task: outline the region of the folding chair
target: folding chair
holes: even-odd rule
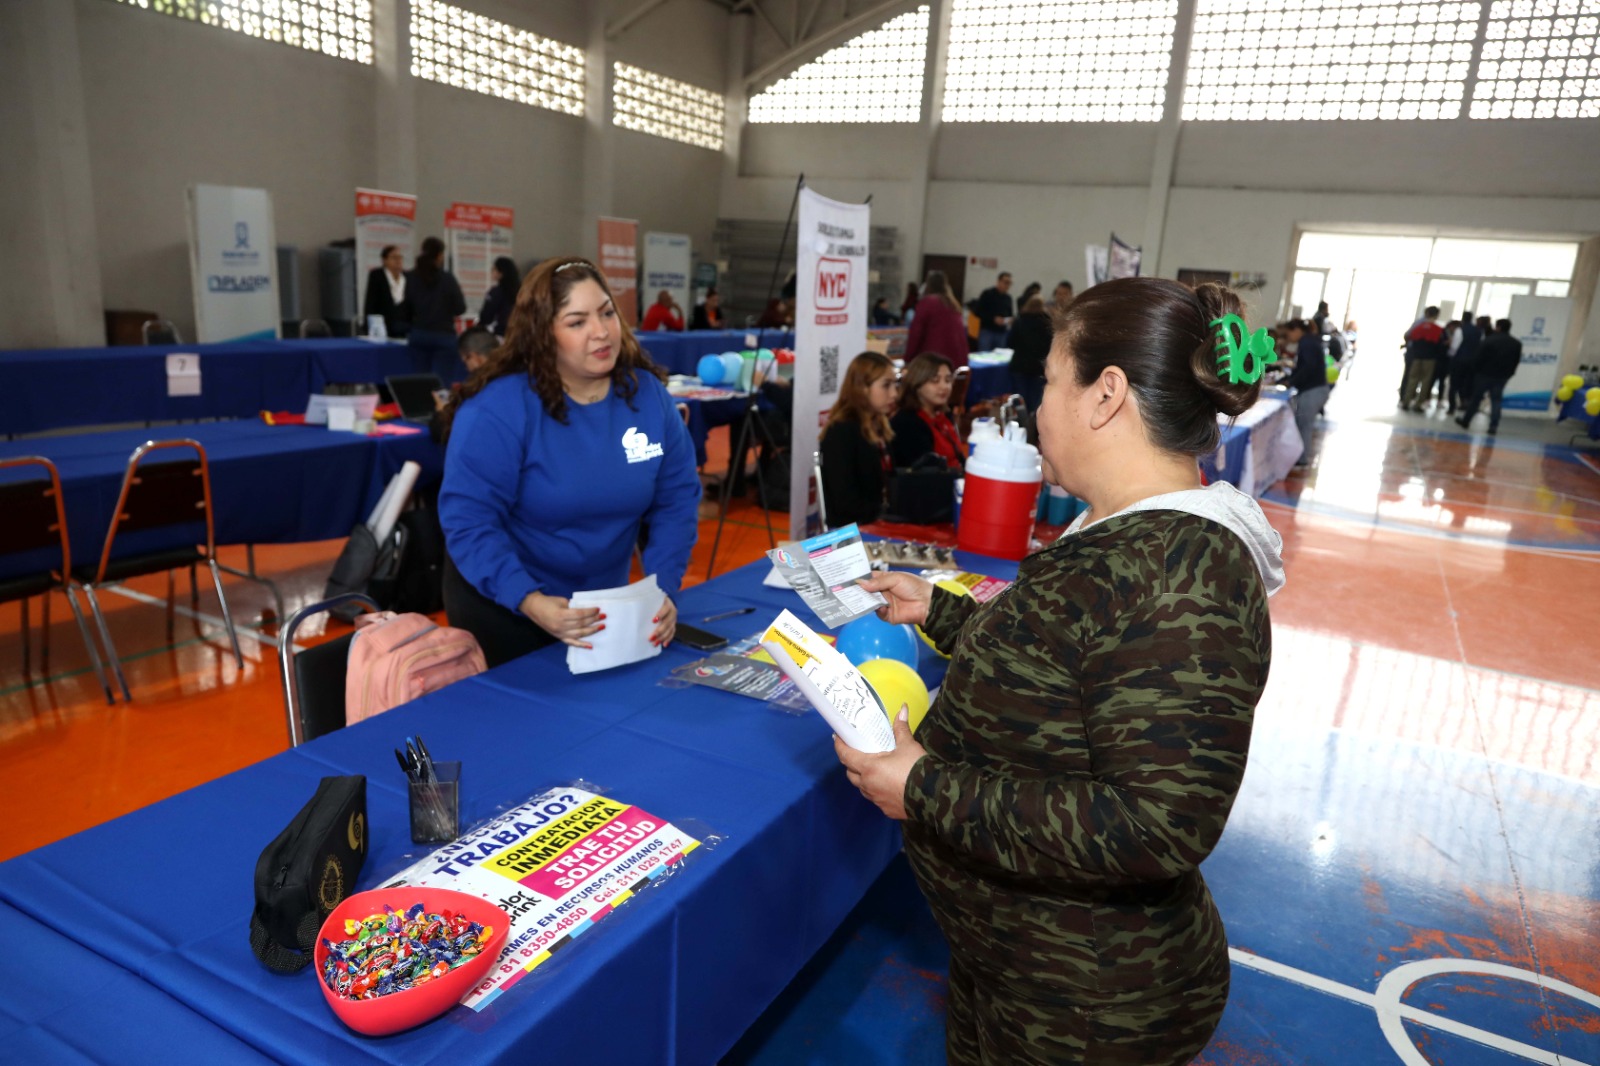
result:
[[[952,390],[949,401],[952,421],[964,439],[969,433],[971,420],[966,411],[966,398],[970,386],[971,370],[969,366],[962,366],[955,369],[952,382]]]
[[[814,451],[813,456],[813,464],[812,477],[817,499],[819,522],[823,531],[829,530],[823,485],[822,460],[820,451]]]
[[[236,630],[227,606],[215,553],[214,525],[208,461],[203,445],[191,438],[147,442],[137,448],[130,457],[98,565],[74,568],[73,579],[86,593],[112,669],[126,701],[132,699],[95,590],[106,583],[165,571],[168,576],[168,634],[172,632],[174,602],[173,569],[191,567],[191,598],[197,601],[193,567],[202,560],[209,566],[237,666],[244,667]],[[112,551],[118,535],[198,522],[205,522],[205,544],[199,547],[193,543],[149,551],[113,560]],[[153,451],[192,448],[198,458],[140,464]]]
[[[349,648],[354,632],[296,653],[293,642],[295,633],[301,623],[311,617],[351,603],[361,604],[373,612],[380,606],[366,594],[350,592],[301,608],[288,620],[280,634],[280,664],[289,739],[291,748],[341,728],[345,725],[345,686]]]
[[[49,673],[50,591],[59,590],[66,597],[92,665],[109,704],[114,704],[114,694],[68,578],[71,572],[70,543],[58,470],[48,458],[30,456],[0,460],[0,470],[37,466],[48,476],[0,486],[0,514],[7,516],[0,523],[0,556],[59,547],[60,569],[0,579],[0,602],[21,601],[24,675],[30,672],[31,648],[29,602],[34,595],[41,595],[41,671]]]
[[[179,344],[183,342],[174,324],[170,320],[162,319],[151,319],[141,324],[141,336],[144,344],[148,345],[169,344]]]

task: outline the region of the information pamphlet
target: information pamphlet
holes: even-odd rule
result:
[[[796,684],[839,737],[852,747],[869,754],[894,750],[895,742],[888,716],[876,692],[850,661],[787,610],[782,612],[763,635],[762,644],[787,676]]]
[[[856,582],[871,575],[871,565],[857,526],[853,523],[804,541],[794,547],[773,549],[767,553],[776,570],[814,612],[826,628],[837,628],[882,606],[887,602],[881,595],[861,589]]]
[[[584,639],[593,647],[586,649],[568,645],[566,660],[571,674],[582,674],[629,664],[660,655],[663,648],[650,640],[655,628],[654,618],[665,601],[654,573],[625,587],[575,592],[569,599],[570,607],[600,607],[607,618],[604,629]]]
[[[383,887],[413,886],[445,888],[473,894],[499,905],[511,919],[508,939],[490,975],[461,1001],[478,1011],[630,899],[638,888],[663,874],[701,843],[662,819],[621,801],[572,786],[546,791],[446,845],[401,872]]]
[[[1007,580],[963,571],[947,570],[923,570],[919,576],[931,582],[951,581],[964,587],[978,604],[986,603],[1012,584]]]

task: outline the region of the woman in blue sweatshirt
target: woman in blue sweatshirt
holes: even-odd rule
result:
[[[541,263],[521,286],[503,343],[466,382],[453,409],[439,510],[448,550],[443,596],[451,624],[475,633],[491,666],[557,641],[580,647],[605,625],[599,608],[571,609],[567,599],[574,591],[627,585],[630,559],[643,525],[648,529],[642,564],[667,593],[651,640],[664,645],[673,639],[677,612],[670,598],[680,586],[696,536],[700,488],[691,441],[660,374],[619,316],[603,276],[586,259],[556,258]]]

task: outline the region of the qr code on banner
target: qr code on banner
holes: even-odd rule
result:
[[[839,346],[824,346],[820,349],[821,357],[820,394],[831,394],[838,391],[839,383]]]

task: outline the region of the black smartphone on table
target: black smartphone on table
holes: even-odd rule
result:
[[[706,630],[679,623],[676,627],[674,639],[693,649],[705,651],[713,651],[726,646],[729,642],[728,639]]]

